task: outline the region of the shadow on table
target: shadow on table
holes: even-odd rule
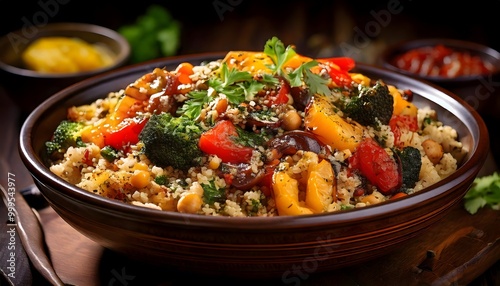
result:
[[[180,271],[172,267],[149,264],[142,261],[136,261],[124,255],[118,253],[111,250],[104,249],[98,268],[99,282],[102,285],[195,285],[201,282],[211,282],[216,283],[210,285],[253,285],[278,285],[283,284],[280,278],[269,280],[255,280],[251,279],[243,281],[239,279],[223,276],[215,272],[213,276],[207,276]]]

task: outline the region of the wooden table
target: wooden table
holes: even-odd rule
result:
[[[177,273],[150,265],[139,263],[103,248],[77,232],[60,218],[49,206],[39,212],[55,270],[64,282],[75,285],[126,285],[124,281],[134,285],[185,285],[203,281],[210,281],[219,285],[239,285],[243,284],[262,285],[299,285],[330,285],[463,285],[470,284],[484,273],[491,278],[482,278],[475,283],[485,283],[486,279],[497,279],[495,283],[500,283],[499,277],[500,239],[500,212],[489,209],[481,209],[476,215],[469,215],[461,204],[453,208],[445,218],[404,247],[377,259],[351,267],[326,273],[305,273],[294,280],[282,281],[280,277],[270,281],[239,281],[222,277],[210,278],[199,276],[194,273]],[[492,271],[496,271],[496,277]]]

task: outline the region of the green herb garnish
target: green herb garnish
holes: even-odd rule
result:
[[[481,208],[487,206],[491,207],[492,209],[499,210],[500,208],[500,176],[498,172],[494,172],[493,174],[486,176],[480,177],[476,177],[471,187],[464,197],[464,204],[465,208],[469,213],[474,214]]]
[[[193,91],[187,95],[189,99],[184,104],[179,111],[179,113],[187,115],[190,119],[195,119],[201,114],[201,110],[207,106],[211,102],[216,99],[218,94],[224,94],[231,104],[238,105],[243,102],[253,100],[254,96],[267,85],[274,84],[277,82],[272,80],[267,77],[263,77],[261,81],[255,80],[249,72],[245,71],[240,71],[234,68],[230,69],[228,68],[226,63],[223,63],[220,69],[219,77],[210,78],[208,81],[209,90]]]
[[[291,87],[297,87],[302,86],[303,82],[309,87],[311,93],[315,94],[330,95],[331,92],[327,85],[328,81],[320,76],[311,72],[311,68],[319,65],[315,60],[304,63],[294,71],[288,74],[283,68],[284,64],[293,57],[297,55],[292,46],[288,46],[285,48],[284,44],[276,37],[274,37],[267,41],[263,52],[270,57],[275,65],[269,67],[274,73],[285,78],[289,82]]]
[[[212,180],[207,184],[202,184],[202,187],[204,191],[203,196],[203,201],[208,204],[211,205],[215,203],[216,202],[223,203],[225,200],[225,189],[223,188],[217,188],[214,181]]]

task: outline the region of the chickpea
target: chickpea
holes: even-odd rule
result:
[[[143,188],[147,186],[150,182],[150,173],[147,171],[142,170],[138,170],[134,172],[130,179],[130,184],[131,184],[136,188]]]
[[[196,193],[189,193],[180,198],[177,204],[177,210],[182,213],[189,213],[193,214],[197,213],[201,209],[203,202],[201,197]]]
[[[215,111],[216,109],[219,114],[220,114],[224,113],[227,109],[228,105],[228,100],[226,98],[222,98],[220,99],[219,99],[215,107]]]
[[[287,130],[287,131],[299,129],[302,123],[302,119],[296,110],[290,110],[285,113],[283,117],[282,124],[283,129]]]
[[[439,163],[444,154],[442,145],[431,139],[426,139],[422,144],[424,151],[430,161],[435,165]]]
[[[221,161],[219,158],[215,157],[214,157],[210,159],[208,167],[213,170],[215,170],[219,168]]]
[[[134,166],[134,170],[148,170],[148,165],[144,163],[140,162],[138,164],[137,162]]]

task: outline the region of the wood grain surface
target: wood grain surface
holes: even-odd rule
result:
[[[232,278],[224,277],[224,273],[214,273],[214,277],[199,276],[195,273],[184,273],[174,272],[123,256],[103,248],[77,232],[65,222],[49,207],[39,212],[55,270],[66,284],[81,285],[121,285],[125,282],[135,285],[183,285],[200,281],[210,281],[219,285],[236,285],[256,283],[260,285],[332,285],[333,280],[342,285],[469,285],[496,264],[500,257],[500,212],[485,208],[473,216],[466,212],[462,204],[458,204],[438,223],[410,242],[403,245],[398,249],[386,255],[349,268],[320,273],[302,271],[285,277],[278,277],[272,280],[238,281]],[[493,280],[482,285],[492,285],[500,280]]]

